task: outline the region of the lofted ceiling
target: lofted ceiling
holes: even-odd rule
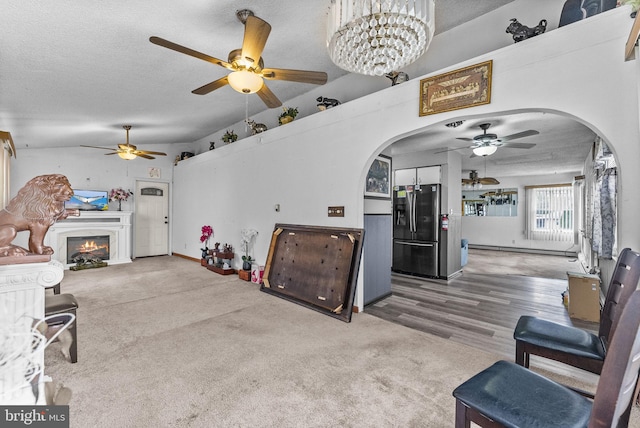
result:
[[[244,27],[236,18],[235,10],[247,8],[273,26],[262,56],[266,67],[301,69],[327,72],[329,83],[347,74],[331,62],[326,51],[326,25],[329,0],[313,0],[302,2],[280,2],[216,0],[155,1],[31,0],[24,2],[6,2],[3,6],[3,35],[0,39],[0,129],[11,132],[18,151],[24,148],[76,147],[80,145],[111,146],[124,141],[123,125],[131,124],[131,144],[191,143],[267,109],[257,95],[243,96],[227,86],[206,95],[193,95],[191,91],[229,73],[224,68],[150,43],[149,36],[157,36],[226,61],[229,51],[241,47]],[[444,148],[464,141],[450,141],[460,136],[469,138],[481,132],[477,125],[484,122],[492,123],[491,132],[506,135],[528,129],[537,129],[542,134],[526,139],[537,144],[527,155],[545,158],[541,163],[559,170],[578,161],[552,155],[558,146],[579,146],[578,150],[561,150],[584,160],[585,142],[594,136],[588,129],[572,120],[540,115],[518,115],[469,120],[457,128],[431,127],[425,133],[395,144],[395,152],[421,149],[421,141],[428,137]],[[514,0],[448,0],[436,2],[436,35],[489,12]],[[268,87],[283,103],[316,87],[310,84],[268,80]],[[492,157],[491,162],[501,162],[505,174],[509,163],[519,172],[536,166],[522,160],[523,150],[501,150]],[[470,150],[463,150],[463,169],[483,169],[483,159],[469,158]]]

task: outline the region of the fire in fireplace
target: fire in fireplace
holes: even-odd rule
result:
[[[81,255],[97,257],[103,260],[108,260],[110,252],[109,249],[109,235],[101,235],[97,236],[73,237],[67,237],[67,264],[75,263],[74,259]]]

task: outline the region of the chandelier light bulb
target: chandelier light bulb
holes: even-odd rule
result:
[[[387,0],[383,2],[372,2],[368,0],[332,0],[328,17],[329,21],[327,37],[327,44],[330,57],[335,64],[347,71],[369,75],[381,76],[411,64],[423,54],[429,46],[435,30],[434,19],[435,9],[434,0]]]

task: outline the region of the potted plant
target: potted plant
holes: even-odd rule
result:
[[[251,271],[251,263],[253,260],[249,254],[249,250],[250,244],[252,240],[258,233],[255,229],[242,229],[241,232],[242,249],[244,253],[242,257],[243,263],[242,269],[246,271]]]
[[[228,130],[223,134],[222,138],[223,142],[227,143],[228,144],[237,141],[238,137],[238,135],[232,130]]]
[[[294,120],[295,118],[298,114],[298,110],[297,108],[289,107],[283,107],[283,112],[279,115],[278,120],[280,125],[288,123]]]
[[[213,231],[212,227],[208,225],[204,225],[201,229],[201,233],[200,242],[204,244],[204,248],[201,248],[202,254],[202,260],[201,262],[204,267],[208,263],[207,259],[208,255],[208,244],[210,239],[213,235]]]

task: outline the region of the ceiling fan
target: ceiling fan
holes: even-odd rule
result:
[[[464,148],[470,148],[474,151],[471,157],[480,156],[488,156],[493,154],[501,147],[525,149],[529,149],[537,145],[533,143],[514,143],[509,141],[539,134],[539,132],[535,130],[528,130],[502,137],[499,137],[495,134],[486,133],[491,125],[490,123],[483,123],[478,126],[483,130],[483,134],[477,135],[472,138],[457,138],[458,140],[471,141],[474,143],[470,146],[446,150],[444,151],[457,150]]]
[[[486,177],[480,178],[476,170],[472,170],[469,174],[469,179],[462,179],[462,184],[471,187],[481,187],[477,185],[496,185],[501,183],[498,180],[492,177]]]
[[[131,160],[137,157],[141,157],[147,159],[156,159],[151,155],[162,156],[166,156],[166,153],[160,152],[151,151],[137,150],[136,146],[129,143],[129,130],[131,129],[131,125],[124,125],[123,127],[126,131],[126,144],[119,144],[117,149],[85,145],[81,145],[81,147],[94,148],[106,150],[110,150],[110,153],[105,153],[105,155],[110,155],[117,154],[121,158],[127,160]]]
[[[236,12],[236,16],[245,26],[244,37],[241,49],[232,50],[228,56],[227,62],[155,36],[150,37],[150,41],[155,44],[223,67],[231,71],[228,75],[207,84],[191,92],[198,95],[205,95],[228,84],[236,91],[247,94],[256,93],[269,108],[279,107],[283,104],[268,87],[262,79],[281,80],[322,85],[327,82],[327,74],[323,72],[272,68],[264,68],[264,63],[261,56],[271,29],[270,24],[254,15],[252,11],[245,9]]]

